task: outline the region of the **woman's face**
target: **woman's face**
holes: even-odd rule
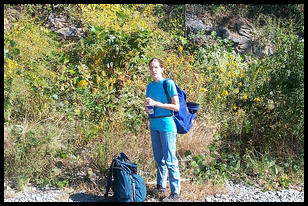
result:
[[[162,79],[163,68],[159,66],[161,65],[160,64],[159,62],[154,60],[154,62],[153,60],[150,64],[150,73],[152,77],[155,81],[160,81],[158,80]]]

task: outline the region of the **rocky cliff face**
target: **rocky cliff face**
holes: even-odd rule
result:
[[[224,24],[218,23],[212,20],[216,18],[203,15],[201,18],[197,16],[192,12],[185,12],[185,20],[187,32],[188,35],[192,33],[196,34],[201,31],[204,31],[205,35],[197,39],[191,39],[192,41],[196,41],[200,44],[206,44],[210,37],[212,32],[215,31],[218,37],[224,39],[228,39],[233,42],[233,48],[236,53],[247,54],[253,54],[259,57],[263,57],[266,55],[272,55],[274,52],[273,48],[270,43],[264,46],[260,46],[255,38],[257,30],[249,21],[243,18],[239,19],[236,17]],[[78,23],[78,25],[71,20],[68,14],[55,15],[51,10],[47,12],[48,17],[44,17],[46,21],[45,27],[59,34],[59,37],[66,39],[79,39],[87,32]],[[13,23],[17,21],[21,14],[17,7],[17,9],[9,8],[5,10],[4,21],[4,33],[10,28]],[[171,10],[177,7],[177,5],[171,5],[167,7]],[[303,35],[299,35],[303,40]]]
[[[63,14],[59,15],[55,14],[51,11],[47,11],[49,12],[45,12],[49,15],[45,17],[41,17],[42,19],[46,19],[44,26],[52,31],[56,33],[58,33],[60,38],[69,39],[80,39],[85,33],[84,29],[80,27],[80,24],[77,24],[73,22],[68,14]],[[4,32],[6,32],[18,19],[22,17],[21,10],[23,9],[20,7],[15,7],[13,8],[8,8],[5,10],[4,21]]]
[[[206,44],[206,42],[210,37],[212,32],[215,31],[218,37],[223,39],[227,39],[233,42],[235,52],[245,54],[253,54],[259,57],[263,57],[264,56],[273,54],[273,48],[269,45],[263,47],[259,46],[255,40],[254,37],[256,33],[256,29],[248,21],[242,20],[237,20],[237,22],[230,22],[234,24],[232,25],[218,25],[214,25],[211,23],[206,24],[205,22],[208,22],[207,19],[197,17],[193,14],[186,13],[186,27],[189,35],[191,33],[197,33],[204,30],[205,35],[198,40],[200,44]],[[234,29],[231,31],[230,26]]]
[[[83,29],[78,27],[69,21],[69,16],[59,15],[54,15],[53,13],[49,13],[51,14],[48,17],[48,24],[46,25],[50,30],[54,31],[66,39],[69,38],[81,38],[84,33]]]

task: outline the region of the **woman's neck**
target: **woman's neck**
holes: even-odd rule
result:
[[[159,82],[165,78],[162,76],[161,77],[155,78],[154,81],[158,83]]]

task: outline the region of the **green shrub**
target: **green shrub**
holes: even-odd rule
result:
[[[265,58],[258,64],[251,68],[251,73],[255,75],[254,79],[255,85],[255,94],[260,98],[260,102],[249,107],[246,107],[249,115],[248,120],[252,126],[250,130],[245,133],[246,141],[250,141],[254,146],[263,147],[262,151],[281,151],[272,155],[285,158],[292,153],[297,155],[303,149],[304,133],[303,135],[304,117],[304,59],[303,55],[304,49],[304,45],[294,33],[292,26],[285,28],[280,26],[279,22],[274,22],[269,19],[269,23],[264,29],[265,34],[275,46],[275,54]],[[283,150],[277,149],[283,144]]]
[[[28,18],[25,14],[20,17],[18,22],[4,35],[4,47],[5,51],[4,56],[4,95],[5,99],[4,106],[7,120],[13,119],[17,121],[21,121],[27,117],[33,120],[39,120],[47,116],[53,109],[54,100],[53,97],[57,91],[57,87],[55,87],[55,83],[57,80],[55,60],[57,56],[58,44],[54,39],[50,32],[34,22],[34,19]]]
[[[214,31],[212,37],[204,44],[200,46],[188,45],[188,49],[194,53],[194,57],[198,62],[203,73],[202,87],[204,94],[201,104],[208,106],[210,112],[220,124],[220,138],[215,142],[221,148],[216,152],[220,154],[236,152],[240,154],[235,160],[236,165],[248,151],[256,151],[253,161],[266,154],[275,159],[275,165],[280,168],[291,155],[296,161],[295,165],[301,165],[302,160],[300,155],[303,151],[304,139],[303,131],[304,125],[304,101],[304,72],[304,44],[295,33],[291,24],[287,27],[283,27],[278,20],[277,22],[270,18],[265,19],[266,23],[261,33],[274,45],[274,54],[259,60],[251,55],[237,55],[231,52],[229,41],[217,38]],[[219,168],[221,176],[225,174],[225,169],[233,170],[220,161],[211,163],[216,166],[210,170]],[[202,170],[203,166],[197,163],[193,165],[198,168],[197,173],[204,178],[209,175]],[[276,175],[278,184],[286,186],[288,181],[284,176]],[[260,166],[266,164],[266,159],[260,159]],[[245,175],[248,171],[238,170]],[[232,171],[228,174],[236,174],[238,171]],[[261,172],[261,167],[254,170]]]

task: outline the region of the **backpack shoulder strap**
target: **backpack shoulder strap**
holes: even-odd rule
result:
[[[113,167],[115,163],[115,160],[113,160],[110,166],[109,171],[107,182],[105,195],[103,196],[108,197],[108,195],[112,182],[113,171]]]
[[[166,79],[165,81],[164,79],[163,85],[164,91],[167,97],[168,103],[170,104],[171,103],[171,99],[168,93],[167,88],[167,81],[170,79]]]

